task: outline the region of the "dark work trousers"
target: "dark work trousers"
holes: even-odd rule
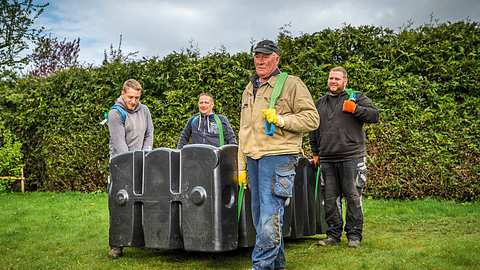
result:
[[[362,197],[362,193],[366,183],[367,170],[365,158],[334,162],[320,162],[321,170],[321,181],[325,188],[325,198],[326,220],[328,225],[327,236],[340,242],[343,227],[342,210],[342,198],[346,199],[346,219],[345,232],[349,240],[362,240],[363,220]]]

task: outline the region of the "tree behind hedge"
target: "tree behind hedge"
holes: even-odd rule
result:
[[[343,65],[348,69],[350,86],[366,93],[380,109],[380,123],[366,126],[369,156],[369,182],[367,194],[375,197],[412,199],[430,196],[461,200],[478,200],[480,196],[480,149],[478,141],[480,137],[479,87],[480,61],[480,32],[478,22],[465,22],[425,25],[415,29],[404,29],[398,33],[386,28],[368,26],[356,27],[346,26],[340,29],[326,29],[316,33],[294,37],[284,32],[279,34],[278,40],[282,53],[281,68],[290,73],[300,76],[306,83],[315,99],[325,94],[328,71],[332,66]],[[228,116],[235,131],[238,131],[241,94],[253,72],[252,55],[245,53],[231,55],[222,50],[202,57],[191,53],[173,53],[162,59],[155,58],[124,64],[114,63],[93,69],[74,68],[43,79],[29,77],[16,82],[14,89],[6,84],[1,85],[10,93],[1,105],[16,113],[3,114],[22,140],[27,172],[31,189],[61,191],[74,190],[85,191],[104,190],[108,171],[108,129],[99,125],[103,112],[108,110],[120,93],[122,82],[129,78],[139,79],[144,88],[142,102],[151,108],[155,129],[154,147],[174,147],[183,126],[189,117],[197,111],[197,95],[202,92],[211,92],[216,99],[215,110]]]

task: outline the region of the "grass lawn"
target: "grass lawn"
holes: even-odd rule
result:
[[[107,197],[105,193],[92,194],[72,193],[0,193],[0,269],[178,269],[250,269],[250,249],[241,249],[237,251],[216,254],[179,251],[160,251],[136,248],[126,248],[124,257],[114,260],[108,258],[108,218]],[[348,249],[344,240],[338,247],[320,247],[315,244],[324,234],[302,240],[286,242],[287,269],[460,269],[480,269],[480,202],[472,203],[457,203],[449,201],[423,200],[401,202],[366,199],[364,203],[365,216],[364,240],[360,249]]]

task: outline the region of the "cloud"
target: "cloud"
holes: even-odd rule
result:
[[[326,28],[338,28],[345,24],[383,26],[396,30],[412,21],[416,25],[429,23],[431,14],[441,22],[462,20],[468,18],[475,21],[480,21],[480,1],[474,0],[403,0],[382,1],[378,0],[357,1],[349,0],[325,1],[273,1],[269,0],[259,1],[226,1],[214,0],[196,1],[192,0],[182,1],[168,1],[140,0],[136,1],[114,0],[93,1],[58,0],[52,2],[38,22],[44,26],[57,37],[71,39],[81,37],[81,46],[80,57],[83,62],[100,64],[103,59],[104,50],[109,49],[110,45],[118,46],[119,35],[123,35],[122,48],[124,52],[138,51],[140,57],[164,56],[172,52],[188,47],[191,41],[197,44],[202,54],[224,47],[231,53],[249,50],[251,40],[275,39],[279,32],[280,27],[290,24],[289,30],[295,35],[320,31]]]

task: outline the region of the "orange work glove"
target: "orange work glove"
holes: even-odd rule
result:
[[[355,111],[356,107],[357,106],[355,102],[351,100],[345,100],[343,104],[343,112],[347,112],[352,113]]]
[[[312,162],[311,160],[312,165],[317,166],[319,161],[319,156],[317,155],[313,155],[312,158]]]

